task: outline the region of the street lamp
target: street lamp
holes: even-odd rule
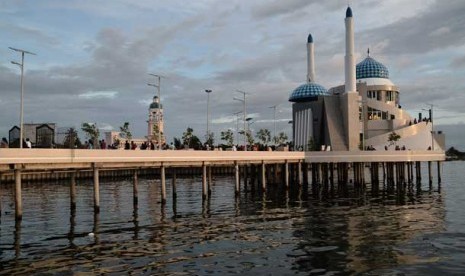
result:
[[[232,114],[236,116],[236,140],[238,143],[239,139],[239,133],[238,135],[239,129],[239,117],[238,115],[243,112],[241,111],[237,112]]]
[[[164,76],[149,73],[149,75],[156,77],[158,81],[158,84],[154,84],[148,83],[149,86],[152,86],[157,88],[159,103],[159,111],[161,108],[161,99],[160,90],[161,82],[161,78],[164,78]],[[158,121],[158,142],[159,150],[162,150],[161,145],[162,144],[161,137],[161,128],[160,130],[161,122],[161,118],[159,115]],[[162,114],[158,114],[160,115]]]
[[[36,54],[31,52],[20,49],[10,47],[8,48],[12,50],[21,53],[21,63],[11,61],[12,64],[18,65],[21,69],[21,73],[20,84],[21,88],[20,103],[20,139],[19,144],[21,149],[23,146],[23,132],[24,134],[23,127],[23,104],[24,84],[24,80],[23,82],[24,76],[24,58],[25,54],[36,55]]]
[[[276,109],[277,105],[273,105],[275,106],[271,106],[268,108],[273,108],[274,110],[273,118],[274,128],[274,132],[273,136],[274,134],[273,141],[276,146],[276,140],[277,136],[276,131]]]
[[[206,141],[208,145],[210,140],[209,123],[209,99],[210,93],[213,91],[209,89],[206,89],[205,91],[207,94],[207,132]]]
[[[235,97],[232,99],[237,100],[243,102],[243,112],[244,130],[244,151],[247,151],[247,143],[246,130],[247,132],[246,125],[246,95],[247,93],[243,91],[237,90],[235,91],[243,94],[243,99],[235,98]]]

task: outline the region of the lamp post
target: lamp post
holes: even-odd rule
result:
[[[24,84],[24,80],[23,82],[24,76],[24,58],[25,54],[28,54],[35,55],[37,54],[24,50],[10,47],[8,48],[12,50],[21,53],[21,63],[11,61],[12,64],[18,65],[21,69],[21,73],[20,84],[21,88],[20,101],[20,138],[19,145],[21,149],[23,146],[23,132],[24,134],[23,127],[23,104]]]
[[[164,76],[149,73],[149,75],[156,77],[158,81],[158,84],[154,84],[148,83],[149,86],[152,86],[157,88],[159,103],[159,111],[160,113],[161,106],[161,99],[160,90],[161,82],[161,78],[164,78]],[[159,116],[157,121],[158,123],[158,144],[159,150],[162,150],[161,145],[162,144],[161,137],[161,128],[160,130],[161,122],[161,116]],[[162,114],[158,114],[160,115]]]
[[[207,94],[207,126],[206,141],[208,145],[210,140],[209,123],[209,99],[210,93],[213,91],[209,89],[206,89],[205,91]]]
[[[243,102],[243,112],[244,130],[244,151],[247,151],[247,140],[246,133],[247,129],[246,124],[246,95],[247,93],[243,91],[237,90],[235,91],[243,94],[243,99],[235,98],[235,97],[232,99],[237,100]]]
[[[273,138],[273,142],[276,146],[277,133],[276,135],[276,109],[277,105],[273,105],[275,106],[271,106],[268,108],[273,108],[274,112],[273,115],[274,131],[273,136],[274,134]]]
[[[239,117],[238,115],[243,112],[241,111],[237,112],[232,114],[236,116],[236,139],[238,143],[239,140],[239,133],[238,135],[239,129]]]

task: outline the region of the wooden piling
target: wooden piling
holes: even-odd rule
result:
[[[239,166],[237,162],[236,161],[234,165],[235,167],[235,195],[238,196],[240,192],[240,183]]]
[[[172,191],[173,201],[174,203],[177,196],[176,181],[176,170],[174,167],[172,170]]]
[[[263,160],[261,164],[261,175],[262,191],[265,192],[266,192],[266,166],[264,160]]]
[[[94,187],[93,185],[94,191],[94,211],[95,213],[99,213],[100,209],[99,190],[99,170],[96,164],[94,162],[93,165],[93,181]]]
[[[430,161],[428,161],[428,168],[429,180],[429,184],[431,185],[433,180],[432,171],[432,162]]]
[[[137,205],[138,203],[138,171],[136,170],[134,170],[133,181],[133,205]]]
[[[15,219],[18,221],[22,219],[22,203],[21,184],[21,171],[20,169],[16,169],[14,170],[15,180]]]
[[[208,195],[210,198],[212,191],[212,187],[211,189],[212,183],[212,166],[210,166],[212,165],[208,166],[207,171],[208,179],[207,179]]]
[[[206,200],[207,198],[207,182],[206,180],[207,176],[206,165],[204,161],[202,164],[202,200]]]
[[[76,173],[74,170],[70,175],[70,204],[71,210],[75,210],[76,208]]]
[[[289,165],[288,160],[285,160],[284,167],[284,180],[286,189],[290,188],[289,187]]]
[[[298,167],[297,171],[298,175],[297,177],[298,181],[298,185],[301,186],[302,184],[302,164],[300,160],[299,161],[297,165]]]
[[[165,167],[163,163],[162,162],[160,170],[161,186],[161,202],[162,204],[166,204],[166,182]]]
[[[437,172],[438,184],[441,184],[442,180],[441,175],[441,162],[439,161],[437,161]]]

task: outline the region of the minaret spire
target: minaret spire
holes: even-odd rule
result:
[[[347,93],[352,92],[356,92],[356,77],[355,68],[354,45],[354,36],[353,15],[352,11],[349,5],[346,11],[345,25],[346,29],[346,43],[345,66],[345,92]]]
[[[315,82],[315,73],[314,54],[314,49],[313,38],[311,34],[308,35],[307,46],[307,82]]]

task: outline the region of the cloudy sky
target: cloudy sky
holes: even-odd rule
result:
[[[0,6],[0,136],[7,136],[9,128],[19,123],[20,69],[9,61],[20,61],[20,55],[7,47],[13,47],[35,52],[36,56],[26,56],[24,122],[55,122],[61,127],[79,127],[84,122],[96,122],[102,131],[117,129],[128,120],[134,136],[146,136],[148,107],[156,90],[146,84],[156,80],[147,73],[163,74],[161,91],[165,114],[165,132],[169,138],[180,137],[188,126],[202,139],[206,130],[207,89],[211,89],[211,127],[218,143],[220,131],[237,127],[234,113],[242,110],[242,103],[232,99],[242,95],[235,90],[247,91],[247,112],[254,122],[251,126],[254,130],[264,128],[273,129],[273,110],[270,106],[276,105],[277,130],[290,133],[291,104],[287,100],[291,91],[306,80],[306,41],[308,33],[312,33],[315,42],[317,82],[329,88],[343,83],[344,35],[344,18],[348,0],[259,0],[255,1],[235,0],[226,1],[214,0],[183,1],[179,0],[67,0],[1,0]],[[414,115],[430,104],[434,104],[435,123],[456,131],[447,141],[448,146],[460,144],[465,122],[465,0],[352,0],[351,5],[354,13],[357,62],[365,58],[368,46],[372,57],[388,66],[392,81],[401,88],[401,105]]]

